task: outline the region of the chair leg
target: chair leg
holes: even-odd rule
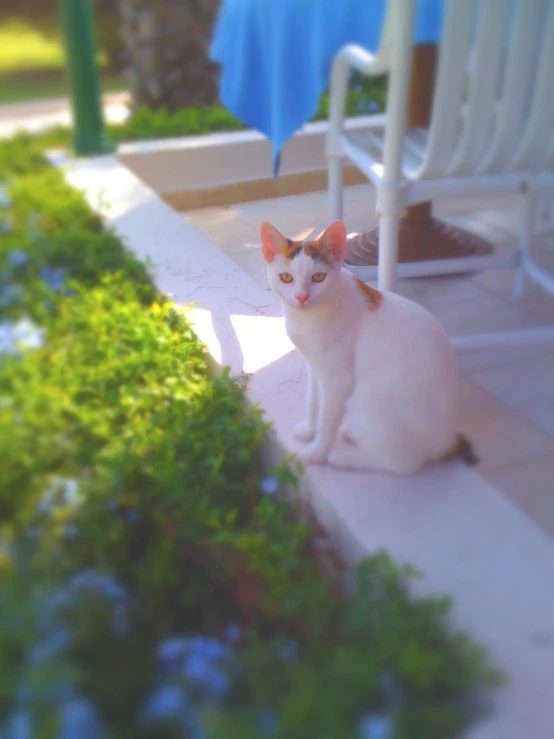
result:
[[[329,223],[343,219],[343,162],[341,157],[330,156],[328,160],[328,196],[329,200],[328,207],[328,211]]]
[[[525,291],[526,279],[526,263],[529,253],[533,236],[535,232],[536,204],[536,194],[527,192],[522,194],[521,205],[521,223],[518,247],[518,265],[514,281],[514,296],[520,300],[523,296]]]
[[[378,286],[380,290],[393,291],[395,287],[397,268],[397,259],[400,211],[380,215],[379,230],[378,263]]]

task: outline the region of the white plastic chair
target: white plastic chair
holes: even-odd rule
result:
[[[459,271],[511,266],[516,269],[515,293],[522,295],[526,276],[536,281],[543,289],[554,295],[554,279],[532,259],[530,248],[535,231],[537,198],[554,192],[554,0],[445,0],[445,11],[430,127],[406,132],[406,115],[416,0],[390,0],[379,52],[375,55],[357,45],[347,45],[337,55],[332,66],[329,129],[327,148],[329,176],[329,221],[342,219],[342,171],[344,158],[350,159],[377,188],[376,209],[380,219],[378,267],[345,266],[366,282],[377,278],[380,289],[394,289],[395,278],[453,273]],[[407,206],[427,201],[478,193],[521,193],[521,226],[518,247],[513,253],[396,264],[400,216]],[[345,134],[343,127],[348,79],[352,67],[369,76],[389,71],[388,98],[386,116],[376,116],[365,134]],[[554,340],[554,327],[454,339],[452,343],[467,348],[497,344],[530,343]]]

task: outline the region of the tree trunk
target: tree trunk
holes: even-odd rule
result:
[[[171,112],[184,107],[208,106],[217,99],[218,68],[208,60],[212,31],[219,0],[119,0],[122,17],[122,36],[124,44],[133,106],[147,106],[154,109],[166,108]]]

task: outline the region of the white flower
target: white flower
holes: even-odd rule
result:
[[[35,324],[27,318],[18,319],[17,323],[9,322],[0,323],[0,354],[4,353],[15,354],[19,346],[26,348],[40,348],[44,342],[44,329],[41,329]]]
[[[4,186],[0,185],[0,209],[4,209],[11,206],[12,202],[7,190]]]
[[[0,325],[0,354],[5,353],[12,354],[16,352],[16,348],[13,335],[13,324],[6,322],[1,324]]]
[[[43,344],[44,330],[39,328],[33,322],[26,318],[22,318],[13,326],[13,334],[15,343],[27,348],[40,348]]]
[[[72,478],[66,478],[55,475],[52,479],[52,483],[48,489],[44,494],[39,505],[39,511],[42,513],[47,513],[57,506],[61,505],[76,506],[79,502],[79,482]]]

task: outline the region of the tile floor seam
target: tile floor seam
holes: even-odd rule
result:
[[[534,430],[550,438],[554,439],[554,434],[543,426],[539,425],[531,413],[525,411],[518,407],[509,403],[500,395],[492,393],[493,397],[516,414],[534,428]],[[471,373],[469,379],[475,382],[481,389],[491,393],[487,387],[479,382],[478,375],[482,374],[484,375],[491,370],[496,369],[500,369],[503,365],[489,366],[480,370]],[[523,357],[518,360],[513,360],[504,364],[507,366],[516,364],[522,364],[530,359],[530,357]],[[548,354],[541,354],[539,355],[533,355],[533,359],[541,358]]]
[[[554,451],[554,435],[539,427],[530,419],[523,415],[489,390],[476,383],[464,373],[460,373],[472,392],[476,391],[487,397],[484,401],[492,406],[490,414],[498,417],[500,409],[509,416],[514,416],[514,420],[524,425],[529,436],[533,433],[544,445],[536,452],[527,453],[515,461],[511,460],[505,463],[496,464],[484,455],[480,455],[477,448],[478,456],[483,457],[477,469],[482,476],[487,477],[515,465],[524,464],[536,458]],[[462,401],[460,408],[460,416],[463,420],[463,414],[471,407],[470,403]]]
[[[532,462],[540,461],[544,458],[554,457],[554,436],[553,436],[542,429],[538,429],[542,434],[551,438],[551,446],[536,453],[532,453],[527,457],[516,462],[511,462],[497,466],[488,467],[483,471],[476,467],[480,473],[484,478],[488,479],[500,473],[508,471],[513,468],[522,467]],[[530,419],[524,418],[529,424],[534,425]]]
[[[528,294],[526,297],[525,292],[522,298],[517,298],[513,293],[500,290],[496,292],[487,286],[480,283],[473,283],[477,286],[488,292],[493,296],[498,298],[507,305],[517,309],[532,311],[531,307],[528,304],[526,307],[526,300],[532,300],[532,296]],[[554,324],[554,296],[543,290],[541,296],[552,299],[553,315],[553,326]],[[542,287],[538,283],[534,282],[531,277],[526,278],[535,285]],[[527,317],[534,318],[534,316],[527,315],[529,316]],[[515,269],[514,271],[514,281],[515,279]],[[472,281],[477,278],[471,278]]]

